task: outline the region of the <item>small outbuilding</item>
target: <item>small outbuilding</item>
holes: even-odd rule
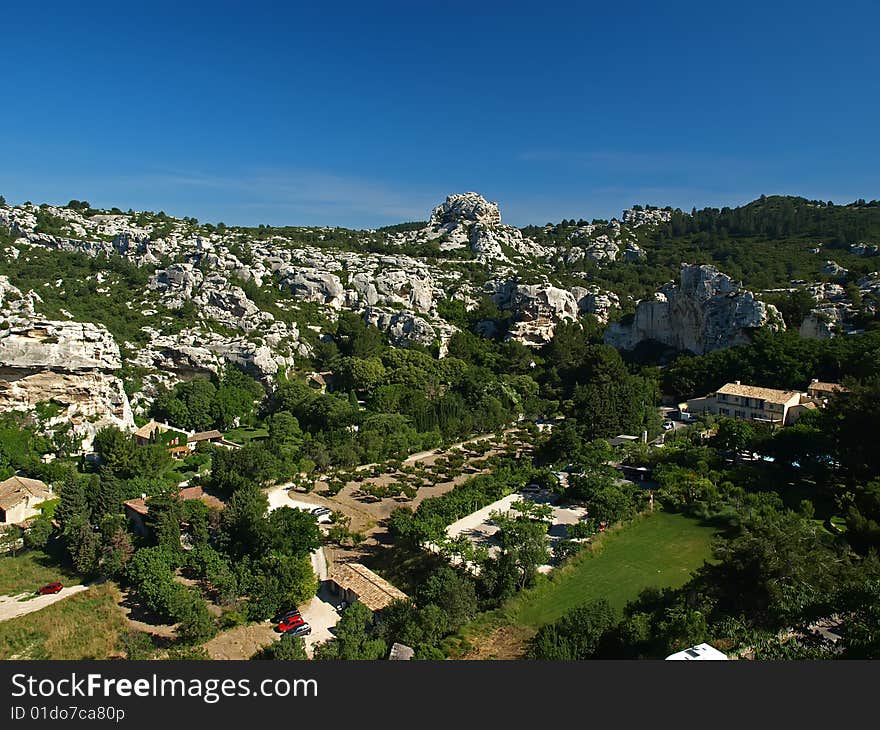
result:
[[[0,525],[20,524],[39,513],[38,506],[44,502],[51,499],[55,496],[50,487],[40,480],[17,476],[13,476],[0,483]]]
[[[407,600],[408,596],[397,588],[362,564],[356,563],[342,563],[333,565],[330,571],[329,580],[331,590],[342,600],[352,603],[359,601],[372,611],[376,612],[388,607],[394,600]]]

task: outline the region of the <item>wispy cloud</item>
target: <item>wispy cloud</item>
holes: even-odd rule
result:
[[[238,211],[252,222],[256,215],[271,215],[274,222],[339,225],[370,225],[426,218],[437,201],[434,191],[396,188],[383,181],[311,170],[256,170],[238,175],[168,170],[152,170],[140,175],[121,175],[114,182],[123,189],[152,189],[152,197],[164,197],[176,201],[196,198],[203,203],[215,200],[218,206],[232,212]]]

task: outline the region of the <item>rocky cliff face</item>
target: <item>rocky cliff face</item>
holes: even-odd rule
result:
[[[706,352],[749,342],[750,332],[759,327],[784,329],[784,324],[777,309],[756,299],[753,293],[743,290],[741,286],[711,265],[683,265],[679,284],[669,283],[656,293],[654,300],[639,302],[632,322],[612,324],[606,332],[605,343],[623,349],[632,349],[642,341],[656,341],[675,349],[701,354]]]
[[[128,398],[116,373],[122,365],[118,346],[104,327],[90,323],[52,321],[34,312],[39,300],[32,292],[25,296],[8,282],[6,276],[0,278],[0,410],[16,410],[32,412],[39,403],[51,402],[60,408],[60,412],[47,423],[49,428],[69,423],[87,450],[95,433],[104,426],[111,425],[127,430],[135,427]]]

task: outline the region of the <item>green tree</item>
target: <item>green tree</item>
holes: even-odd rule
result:
[[[261,555],[267,547],[269,536],[268,523],[265,518],[268,508],[268,498],[256,484],[246,484],[233,494],[222,513],[221,522],[221,532],[227,549],[234,555]]]
[[[287,634],[283,634],[279,641],[270,644],[264,647],[250,658],[257,660],[298,661],[307,660],[308,658],[302,638]]]
[[[103,468],[111,475],[117,475],[125,477],[132,476],[132,468],[137,448],[133,438],[116,427],[110,426],[102,429],[94,436],[93,449],[99,454]]]
[[[387,652],[387,646],[383,640],[374,638],[372,630],[373,614],[362,602],[354,602],[342,615],[336,627],[336,638],[318,645],[315,650],[315,659],[372,660],[384,658]]]
[[[592,658],[609,631],[617,624],[617,619],[614,611],[605,599],[598,599],[569,611],[558,621],[540,628],[529,644],[526,655],[530,659],[559,660],[582,660]]]
[[[283,506],[269,513],[268,522],[268,541],[271,548],[287,554],[299,556],[307,555],[321,545],[321,536],[315,516],[303,511]]]
[[[45,548],[54,529],[51,521],[45,514],[41,514],[30,522],[29,528],[24,534],[24,540],[25,546],[31,549],[41,549]]]

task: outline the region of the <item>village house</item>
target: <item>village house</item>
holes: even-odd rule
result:
[[[131,522],[135,532],[143,536],[148,535],[149,531],[145,519],[149,512],[148,499],[146,495],[142,495],[141,497],[125,501],[123,505],[127,516]],[[212,510],[221,510],[225,507],[225,503],[217,497],[205,493],[202,487],[195,486],[180,489],[179,495],[182,500],[186,501],[198,499],[208,506]]]
[[[5,526],[19,524],[39,514],[39,505],[55,496],[50,487],[40,480],[32,479],[17,476],[13,476],[0,483],[0,526]]]
[[[183,459],[195,450],[199,443],[210,443],[222,446],[229,449],[241,447],[239,445],[227,440],[219,430],[212,430],[200,432],[188,432],[163,423],[152,420],[136,431],[134,435],[137,445],[142,446],[154,443],[160,443],[167,446],[169,452],[173,458]]]
[[[789,409],[801,403],[801,394],[796,391],[780,390],[744,385],[737,381],[724,385],[715,392],[705,397],[688,400],[686,404],[682,404],[682,410],[692,414],[705,412],[728,417],[781,425],[790,424]]]
[[[331,589],[339,598],[351,604],[358,600],[374,612],[380,611],[388,606],[395,600],[407,600],[408,596],[390,583],[360,563],[341,563],[333,565],[330,571],[329,580]]]
[[[817,380],[813,380],[806,393],[790,390],[783,390],[744,385],[739,381],[725,384],[715,392],[704,397],[691,399],[679,405],[682,413],[696,414],[707,413],[728,417],[778,425],[791,425],[804,413],[826,405],[829,394],[845,389],[837,383],[822,383]]]
[[[325,393],[330,385],[331,386],[334,379],[334,375],[333,371],[323,371],[321,372],[315,372],[310,374],[307,379],[308,386]]]
[[[817,379],[813,379],[807,389],[808,396],[815,401],[825,403],[834,393],[847,391],[847,388],[838,383],[822,382]]]
[[[168,447],[185,445],[190,434],[186,431],[174,427],[151,419],[148,423],[136,430],[134,434],[137,445],[142,446],[157,442],[161,436],[161,442],[170,445]]]

